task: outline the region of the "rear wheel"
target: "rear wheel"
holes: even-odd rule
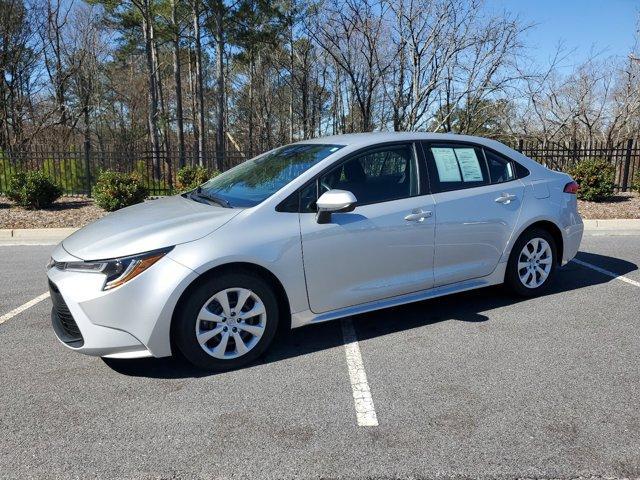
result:
[[[207,370],[220,371],[241,367],[255,360],[264,352],[271,342],[277,329],[278,319],[278,303],[275,295],[271,288],[262,278],[248,272],[224,274],[208,280],[199,285],[186,301],[182,310],[176,318],[178,323],[175,329],[176,343],[182,354],[192,363]]]
[[[505,283],[510,289],[519,295],[529,297],[539,295],[547,289],[555,275],[557,260],[557,249],[554,238],[546,230],[538,229],[532,229],[523,233],[514,245],[509,259],[505,276]]]

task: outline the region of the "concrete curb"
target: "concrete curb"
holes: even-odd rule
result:
[[[37,229],[0,229],[0,242],[37,242],[58,243],[79,229],[77,228],[41,228]]]
[[[592,220],[583,220],[585,231],[603,230],[614,231],[640,231],[640,219],[594,219]]]

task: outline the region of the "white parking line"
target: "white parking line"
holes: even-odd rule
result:
[[[363,363],[357,338],[351,318],[346,318],[341,321],[345,349],[346,359],[354,401],[357,419],[358,426],[378,426],[378,422],[369,385]]]
[[[46,292],[16,308],[5,314],[0,317],[0,324],[4,323],[10,319],[24,311],[37,304],[43,300],[49,297],[49,292]]]
[[[574,258],[572,261],[582,266],[589,268],[618,280],[622,281],[640,288],[640,282],[631,279],[622,275],[619,275],[615,273],[592,264]]]

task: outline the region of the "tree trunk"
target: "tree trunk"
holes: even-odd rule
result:
[[[195,40],[195,64],[196,90],[198,109],[198,127],[199,132],[198,141],[198,164],[203,166],[206,160],[205,155],[205,118],[203,78],[202,65],[202,52],[200,26],[200,15],[199,0],[194,0],[193,5],[193,24]]]
[[[224,32],[224,4],[222,0],[216,1],[215,24],[216,63],[217,83],[217,117],[216,140],[216,157],[215,168],[220,171],[222,169],[224,160],[224,128],[225,106],[225,81],[224,58],[225,45]]]
[[[50,41],[53,46],[53,52],[55,56],[55,68],[54,83],[56,102],[60,113],[59,120],[60,124],[65,128],[67,123],[66,100],[66,89],[65,85],[62,61],[61,40],[61,27],[59,23],[60,7],[59,2],[54,9],[50,0],[47,5],[48,13],[48,24]]]
[[[293,142],[294,136],[294,81],[295,77],[294,72],[294,49],[293,26],[293,19],[290,19],[289,37],[290,49],[290,86],[289,109],[289,120],[290,124],[289,133],[289,142]]]
[[[163,141],[164,145],[162,145],[165,153],[165,159],[170,149],[170,130],[167,118],[168,118],[165,107],[163,87],[157,49],[157,43],[154,36],[152,44],[152,48],[154,68],[154,73],[157,90],[159,117],[161,120],[160,128],[162,132]]]
[[[190,163],[192,165],[198,161],[200,157],[199,150],[199,137],[197,100],[196,87],[194,59],[192,53],[192,49],[190,46],[189,51],[189,85],[190,91],[191,109],[193,137],[193,154]]]
[[[149,93],[148,124],[151,144],[153,168],[153,174],[155,179],[160,178],[160,164],[158,152],[159,141],[158,132],[158,103],[155,72],[154,67],[154,59],[152,46],[154,41],[149,4],[149,0],[145,0],[144,5],[143,20],[143,28],[146,56],[148,75]]]
[[[177,128],[178,150],[178,168],[185,167],[185,154],[184,127],[182,97],[181,69],[180,56],[180,37],[179,26],[177,20],[177,9],[175,0],[171,0],[173,36],[173,63],[174,83],[176,99],[176,118]]]
[[[303,139],[308,139],[310,135],[309,132],[309,91],[309,75],[307,58],[308,52],[305,52],[305,59],[300,72],[300,81],[299,83],[301,91],[301,119],[303,134]]]
[[[91,166],[90,168],[91,150],[90,125],[90,109],[89,104],[90,100],[86,98],[83,110],[84,122],[84,158],[85,180],[85,187],[87,195],[91,198],[91,187],[92,183],[91,178]]]
[[[255,65],[253,50],[250,55],[249,68],[249,106],[248,133],[248,154],[250,159],[253,155],[253,142],[254,120],[253,110],[254,106],[254,81],[255,77],[254,72],[255,68],[254,63]]]

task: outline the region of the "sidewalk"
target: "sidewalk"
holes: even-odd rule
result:
[[[79,228],[41,228],[39,229],[0,229],[0,245],[30,245],[28,244],[55,245],[74,232]],[[605,220],[584,220],[585,232],[599,233],[604,234],[640,234],[640,219],[607,219]]]

